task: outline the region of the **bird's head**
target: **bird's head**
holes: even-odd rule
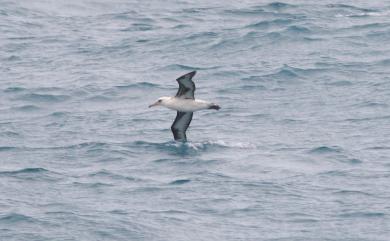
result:
[[[149,108],[154,107],[152,106],[157,106],[162,105],[160,106],[165,106],[165,105],[167,102],[171,97],[160,97],[156,102],[150,105],[149,104]]]

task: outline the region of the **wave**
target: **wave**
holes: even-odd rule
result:
[[[336,191],[332,193],[336,195],[349,196],[361,195],[366,196],[373,196],[372,194],[365,192],[361,191],[349,190],[338,190],[340,191]]]
[[[347,212],[337,215],[338,217],[347,218],[380,218],[385,216],[385,213],[381,212],[372,212],[366,211],[368,212],[361,211],[357,211],[355,212]]]
[[[199,151],[207,151],[211,150],[231,148],[242,149],[254,149],[258,147],[255,144],[243,142],[228,142],[220,140],[215,141],[195,142],[179,142],[173,141],[161,143],[157,143],[142,141],[138,141],[134,142],[134,145],[146,148],[149,148],[169,151],[183,154],[187,154],[196,153]]]
[[[104,170],[105,169],[92,173],[87,176],[91,177],[106,178],[107,178],[119,180],[132,181],[142,181],[142,179],[131,177],[130,176],[126,176],[111,172],[112,171]]]
[[[133,31],[148,31],[155,30],[161,28],[161,27],[153,25],[154,24],[142,23],[134,23],[129,27],[121,29],[120,31],[124,32]]]
[[[243,16],[250,15],[257,15],[266,13],[264,9],[256,7],[252,8],[244,9],[230,9],[223,11],[228,14]]]
[[[109,146],[109,144],[104,142],[84,142],[80,143],[67,146],[59,147],[56,148],[67,149],[101,149],[104,147]]]
[[[86,99],[87,101],[98,102],[107,102],[112,101],[112,98],[108,97],[107,96],[98,94],[99,95],[92,96]]]
[[[149,89],[150,88],[154,88],[161,87],[160,85],[148,82],[137,82],[139,83],[134,83],[125,85],[121,85],[115,86],[115,88],[122,89],[126,89],[141,88],[145,88]]]
[[[24,105],[22,106],[21,106],[13,108],[14,109],[18,111],[25,111],[23,112],[33,111],[40,110],[41,108],[35,105]]]
[[[308,36],[312,34],[312,30],[310,28],[301,26],[292,25],[282,30],[274,30],[265,34],[266,35],[261,35],[260,38],[261,38],[265,40],[271,41],[269,44],[275,43],[273,42],[278,41],[292,41],[290,40],[299,41],[305,41],[303,42],[312,41],[321,41],[322,39],[323,38],[315,37],[310,37]],[[250,33],[246,36],[248,37],[252,37],[249,35],[254,35],[254,37],[258,38],[260,37],[255,35],[257,34],[255,33]]]
[[[270,3],[266,5],[265,6],[265,7],[270,8],[276,10],[280,10],[282,9],[294,7],[295,5],[290,4],[281,2],[273,2],[271,3]]]
[[[371,121],[382,120],[386,120],[390,119],[390,115],[386,115],[382,116],[378,115],[380,116],[371,117],[355,118],[351,118],[345,119],[345,121],[354,122],[364,122]]]
[[[170,64],[172,65],[168,65],[163,68],[165,70],[184,70],[188,71],[197,70],[205,70],[218,69],[219,67],[220,66],[203,67],[198,67],[185,65],[179,64]]]
[[[390,147],[388,146],[372,146],[374,147],[365,148],[368,150],[390,150]]]
[[[289,26],[286,30],[287,33],[294,34],[305,34],[313,32],[309,29],[309,28],[301,26],[295,25],[291,26]]]
[[[190,28],[191,26],[187,24],[178,24],[174,26],[173,29],[181,29]]]
[[[374,9],[362,8],[351,5],[345,4],[327,4],[326,7],[330,8],[341,9],[345,9],[357,11],[364,12],[376,12],[378,11]]]
[[[302,77],[304,76],[300,76],[295,69],[289,66],[285,65],[281,68],[277,69],[275,73],[268,74],[260,76],[262,79],[275,80],[273,79],[282,80],[296,80],[304,78]]]
[[[29,216],[17,213],[11,213],[7,214],[0,216],[0,223],[12,223],[29,222],[36,222],[37,220]]]
[[[346,171],[337,170],[333,170],[331,171],[327,171],[319,173],[319,175],[324,176],[330,176],[343,177],[348,176],[349,173]]]
[[[252,84],[254,85],[242,85],[237,88],[237,89],[242,90],[251,91],[249,90],[256,91],[263,90],[267,90],[267,87],[263,85],[258,85]]]
[[[366,35],[366,37],[372,40],[376,40],[387,41],[390,39],[390,34],[388,30],[384,30],[386,31],[372,31]]]
[[[97,151],[102,150],[106,148],[109,148],[112,144],[113,143],[99,142],[82,142],[80,143],[67,145],[61,146],[49,146],[31,147],[27,146],[21,147],[4,147],[4,150],[10,149],[10,150],[14,149],[18,149],[31,150],[78,150],[85,149],[89,151]],[[59,116],[60,118],[62,114],[60,111]],[[0,150],[1,152],[1,148],[0,146]]]
[[[271,2],[271,3],[264,5],[258,5],[246,8],[233,9],[229,9],[224,11],[225,13],[230,14],[241,16],[252,15],[258,15],[256,16],[263,15],[267,15],[284,14],[279,11],[284,10],[290,8],[296,7],[296,5],[280,2]]]
[[[12,171],[0,171],[0,176],[5,176],[10,178],[14,178],[22,180],[40,181],[51,182],[59,180],[62,176],[60,174],[52,171],[50,171],[44,168],[39,168],[29,167],[31,168],[26,168],[18,170]]]
[[[382,29],[390,26],[388,23],[368,23],[370,24],[355,25],[341,30],[354,30],[352,31],[361,30],[380,30]]]
[[[375,64],[374,62],[374,65],[381,65],[387,67],[389,67],[390,65],[390,59],[386,58],[387,59],[383,59],[379,61],[378,60]]]
[[[265,20],[255,23],[250,24],[245,27],[247,28],[263,29],[265,28],[285,26],[291,23],[293,21],[290,19],[276,19],[272,20]]]
[[[59,118],[62,118],[70,114],[71,114],[71,112],[63,111],[57,111],[52,113],[48,116]]]
[[[12,137],[16,137],[22,135],[18,133],[13,131],[3,131],[5,132],[0,132],[0,136]],[[2,147],[0,147],[0,152],[2,149]],[[11,148],[12,149],[17,147],[10,147]],[[9,147],[4,147],[7,148],[5,149],[9,148]]]
[[[46,169],[42,168],[26,168],[22,169],[13,171],[0,171],[0,176],[4,175],[9,176],[15,176],[23,174],[41,174],[50,172]]]
[[[365,102],[353,105],[354,106],[364,108],[368,107],[369,108],[386,108],[390,106],[386,103],[380,103],[372,101],[363,101]]]
[[[115,19],[128,21],[129,20],[136,20],[141,18],[138,12],[133,10],[128,10],[123,12],[104,14],[100,15],[100,17],[105,18],[110,18]],[[149,22],[154,20],[151,18],[143,18],[142,20]]]
[[[168,184],[173,185],[180,185],[185,184],[190,182],[192,180],[186,179],[179,179],[174,181],[173,181]]]
[[[210,10],[214,9],[214,8],[210,6],[211,7],[197,7],[185,8],[180,11],[180,12],[183,11],[185,13],[192,13],[190,14],[197,13],[203,13]]]
[[[350,86],[354,84],[350,81],[345,80],[341,80],[339,81],[334,81],[327,83],[326,84],[326,85],[335,86]]]
[[[32,94],[27,94],[19,98],[26,101],[39,102],[62,102],[69,99],[71,97],[67,95],[58,95],[48,94],[44,94],[30,93]]]
[[[2,151],[6,151],[18,149],[16,147],[8,146],[0,146],[0,153]]]
[[[218,33],[211,31],[207,31],[205,32],[195,33],[188,36],[188,37],[177,39],[181,41],[192,40],[196,40],[204,38],[207,39],[213,39],[218,36]]]
[[[310,150],[309,153],[318,154],[336,153],[340,153],[342,150],[342,148],[335,146],[319,146],[321,147],[317,147]]]
[[[26,90],[26,88],[20,87],[8,87],[8,88],[4,90],[4,92],[9,93],[22,92]]]
[[[295,68],[285,65],[282,68],[276,69],[274,73],[267,74],[263,75],[253,75],[246,77],[242,78],[243,81],[250,82],[254,82],[258,83],[257,85],[256,83],[257,88],[263,89],[263,87],[266,88],[266,86],[260,86],[258,82],[263,82],[264,84],[270,81],[277,80],[286,80],[284,81],[293,80],[298,80],[303,79],[310,75],[317,74],[322,72],[322,70],[318,69],[301,69]]]
[[[79,187],[95,189],[96,188],[98,188],[111,187],[115,185],[110,183],[96,182],[90,182],[86,183],[82,182],[73,182],[72,184]]]
[[[359,159],[355,158],[350,158],[352,159],[348,159],[347,162],[351,164],[359,164],[363,163],[363,161]]]

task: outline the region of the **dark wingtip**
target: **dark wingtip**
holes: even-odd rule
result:
[[[177,79],[177,80],[188,77],[191,79],[196,73],[196,70],[193,71],[183,75],[178,78]]]
[[[196,74],[196,70],[193,71],[187,74],[188,75],[190,75],[192,77]]]
[[[209,109],[213,109],[218,110],[222,108],[218,105],[214,104],[213,104],[209,107]]]

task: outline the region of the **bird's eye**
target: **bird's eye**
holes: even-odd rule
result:
[[[158,102],[162,102],[162,100],[158,100]]]

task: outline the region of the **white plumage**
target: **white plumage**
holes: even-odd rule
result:
[[[166,107],[173,110],[184,112],[193,112],[206,109],[210,109],[211,106],[216,105],[212,103],[207,101],[196,99],[198,100],[190,99],[184,99],[176,97],[162,97],[154,104],[150,106],[154,106],[157,103],[162,106]]]

